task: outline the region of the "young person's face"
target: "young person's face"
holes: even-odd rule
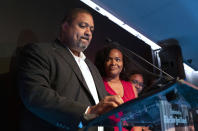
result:
[[[112,49],[110,52],[108,57],[105,63],[105,69],[107,78],[108,77],[119,77],[120,74],[123,68],[123,56],[121,52],[117,49]]]
[[[140,74],[134,74],[132,75],[131,75],[129,79],[133,84],[137,90],[139,94],[143,89],[144,87],[143,81],[144,83],[143,76]]]
[[[70,49],[75,51],[77,52],[81,52],[85,50],[89,45],[91,41],[93,32],[94,30],[94,23],[93,19],[91,15],[87,13],[78,13],[75,19],[73,20],[71,24],[65,23],[67,24],[64,24],[63,29],[68,33],[66,33],[68,40],[66,44],[68,45]],[[64,28],[64,26],[65,26],[67,27]]]

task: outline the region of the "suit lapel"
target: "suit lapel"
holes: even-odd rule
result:
[[[87,58],[85,61],[87,64],[90,70],[95,83],[96,88],[98,93],[99,100],[103,98],[104,96],[105,87],[104,89],[103,86],[104,88],[101,78],[98,77],[101,77],[97,75],[99,75],[98,71],[97,73],[96,70],[92,64]]]
[[[80,69],[79,68],[79,67],[74,58],[68,49],[69,48],[64,47],[64,45],[60,44],[62,43],[56,42],[55,45],[56,52],[65,59],[65,60],[70,66],[73,71],[76,75],[79,80],[83,85],[85,88],[89,93],[91,96],[91,94],[87,85],[82,74]]]

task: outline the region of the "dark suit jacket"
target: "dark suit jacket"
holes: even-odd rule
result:
[[[82,75],[80,70],[75,60],[67,48],[57,41],[53,43],[45,43],[29,44],[22,50],[18,66],[17,84],[19,91],[20,96],[24,107],[21,112],[20,129],[22,131],[46,131],[69,130],[77,130],[78,124],[82,121],[84,125],[85,121],[83,115],[88,106],[95,105],[94,99],[93,98]],[[92,74],[97,90],[100,99],[102,99],[106,94],[105,88],[101,77],[95,66],[86,58],[86,62]]]

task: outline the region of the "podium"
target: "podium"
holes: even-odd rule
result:
[[[152,128],[157,131],[195,131],[193,120],[193,115],[192,110],[198,107],[198,90],[191,87],[187,85],[176,82],[170,82],[164,87],[144,95],[136,99],[134,99],[125,103],[109,112],[106,113],[92,120],[87,124],[86,129],[92,126],[100,126],[111,127],[118,126],[121,131],[123,126],[124,127],[129,129],[134,126],[148,126]]]

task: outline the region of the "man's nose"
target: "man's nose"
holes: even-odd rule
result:
[[[85,31],[85,35],[87,36],[91,36],[92,34],[92,33],[89,27],[87,27]]]

